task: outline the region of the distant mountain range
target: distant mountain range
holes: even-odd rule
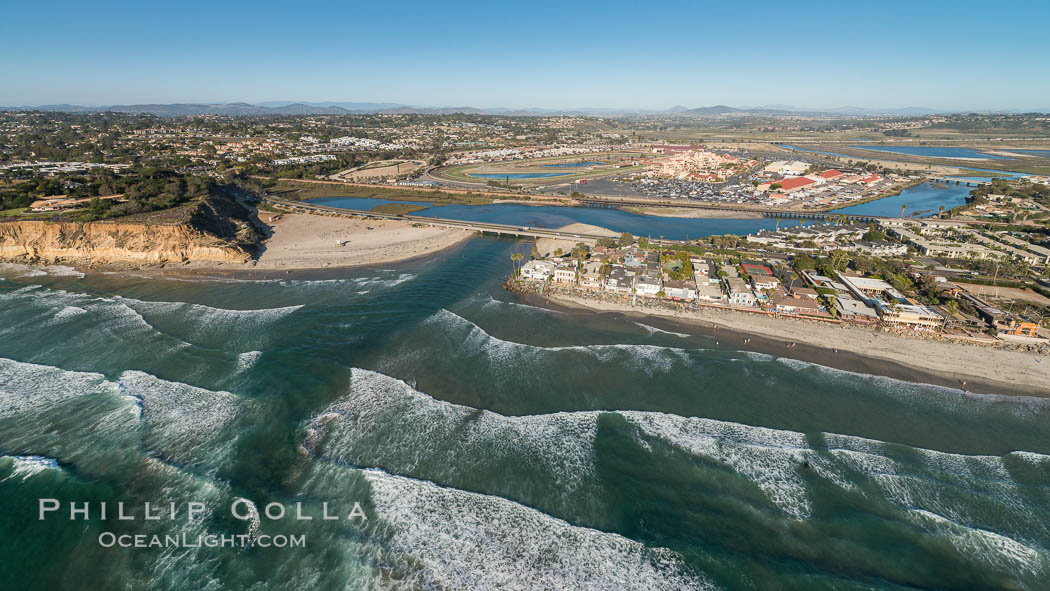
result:
[[[663,110],[589,108],[567,109],[528,108],[524,109],[459,107],[424,107],[393,103],[357,102],[314,102],[271,101],[255,104],[241,102],[206,104],[193,103],[90,106],[64,104],[12,107],[0,107],[0,110],[71,112],[111,112],[151,114],[168,117],[209,114],[234,116],[360,114],[480,114],[518,116],[541,116],[564,115],[589,116],[621,116],[638,115],[694,117],[791,116],[840,116],[851,117],[874,116],[918,116],[953,112],[921,107],[911,107],[888,109],[873,109],[848,106],[826,109],[803,108],[780,104],[749,107],[732,107],[723,105],[695,108],[689,108],[679,105]],[[1017,111],[994,111],[999,113]]]

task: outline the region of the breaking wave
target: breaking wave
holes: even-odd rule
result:
[[[618,590],[708,589],[716,588],[699,574],[691,571],[674,552],[661,548],[652,548],[619,535],[576,526],[502,498],[441,487],[431,483],[369,470],[364,474],[371,487],[376,512],[384,524],[393,550],[408,556],[414,564],[418,584],[424,588],[473,589],[561,589]]]
[[[350,393],[329,406],[307,425],[304,448],[312,452],[320,451],[320,457],[363,466],[380,467],[399,473],[421,475],[428,480],[453,480],[472,473],[497,474],[501,494],[516,493],[525,498],[536,499],[555,493],[549,503],[560,504],[566,495],[594,478],[594,443],[599,412],[572,412],[512,417],[437,400],[399,380],[370,371],[354,368]],[[551,491],[550,482],[558,482],[560,486]]]
[[[539,482],[557,483],[551,496],[538,502],[524,494],[508,494],[528,488],[515,481],[506,490],[486,483],[481,492],[515,499],[555,514],[564,514],[557,495],[570,495],[584,482],[589,487],[585,496],[601,496],[601,484],[594,476],[597,423],[603,413],[619,415],[637,430],[639,447],[655,454],[653,442],[660,441],[692,456],[728,469],[756,487],[774,509],[793,519],[807,520],[814,509],[814,486],[828,486],[886,503],[904,516],[919,510],[963,527],[992,533],[998,548],[1034,548],[1025,536],[1050,537],[1050,530],[1039,519],[1031,504],[1034,490],[1010,470],[1013,462],[1050,470],[1050,456],[1020,451],[998,456],[967,456],[830,433],[807,434],[704,418],[688,417],[645,411],[585,411],[511,417],[437,400],[394,378],[354,368],[351,393],[328,407],[307,425],[305,447],[322,458],[362,466],[379,467],[392,472],[470,490],[472,473],[496,474],[491,481],[530,476],[539,467]],[[1028,561],[1026,568],[1045,569],[1047,565]],[[970,491],[964,499],[958,499],[958,490]],[[984,522],[993,515],[998,525]],[[516,457],[523,468],[514,469]],[[1012,555],[1031,557],[1027,551]],[[978,545],[959,549],[978,550]]]
[[[602,363],[625,364],[649,375],[669,371],[677,364],[690,361],[690,352],[703,349],[687,349],[641,344],[601,344],[543,347],[503,340],[493,336],[474,323],[446,309],[442,309],[429,318],[427,322],[440,325],[450,341],[457,343],[462,355],[479,355],[487,357],[493,364],[506,368],[518,367],[522,359],[529,359],[536,363],[543,363],[542,356],[562,352],[572,352],[586,355]]]
[[[24,479],[42,472],[46,470],[61,470],[57,460],[42,456],[29,455],[27,456],[0,456],[0,461],[5,460],[9,460],[13,465],[12,473],[4,479],[14,479],[12,478]]]
[[[150,301],[115,296],[108,298],[33,285],[0,296],[6,299],[27,303],[49,313],[48,323],[59,323],[87,313],[102,321],[99,327],[122,337],[139,334],[167,339],[169,350],[194,345],[227,349],[241,345],[258,345],[257,341],[264,338],[269,326],[303,307],[299,305],[265,309],[233,310],[182,302]]]
[[[25,431],[22,441],[50,441],[32,427],[42,418],[60,419],[64,416],[57,408],[75,400],[95,403],[78,410],[78,426],[100,434],[115,434],[122,439],[139,427],[145,428],[145,440],[148,447],[176,460],[195,458],[199,448],[206,443],[214,442],[220,431],[238,417],[249,404],[230,392],[213,391],[177,382],[167,381],[140,371],[125,371],[113,382],[99,373],[81,372],[0,358],[0,420],[14,419],[11,434]],[[226,450],[233,442],[220,441],[217,447]]]
[[[97,373],[69,371],[50,366],[16,361],[0,357],[0,420],[31,412],[36,413],[45,412],[51,408],[74,398],[96,394],[116,393],[116,386],[102,375]]]
[[[654,327],[638,322],[634,322],[634,324],[644,329],[651,335],[658,333],[666,334],[679,337],[686,338],[690,337],[691,335],[684,333],[669,331]]]

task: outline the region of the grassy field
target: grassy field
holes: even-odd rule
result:
[[[551,184],[559,184],[583,178],[595,178],[636,171],[646,167],[638,166],[623,168],[614,168],[620,160],[647,155],[640,152],[602,152],[598,153],[517,160],[455,166],[435,171],[434,175],[449,180],[482,184],[490,180],[504,180],[481,178],[470,176],[470,172],[480,172],[498,174],[506,172],[510,174],[521,173],[541,173],[564,172],[560,176],[528,179],[511,178],[511,183],[532,186],[539,186]],[[593,169],[582,170],[545,168],[545,165],[586,160],[607,161],[605,166],[600,165]]]
[[[454,204],[483,205],[493,202],[490,198],[479,195],[446,193],[441,191],[429,191],[404,188],[362,187],[300,183],[293,180],[281,179],[276,187],[268,190],[269,195],[288,200],[303,200],[321,197],[349,197],[372,198],[406,201],[433,202],[437,204]]]

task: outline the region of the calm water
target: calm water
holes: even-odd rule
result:
[[[953,166],[953,168],[983,172],[993,173],[997,175],[1001,178],[1019,178],[1031,175],[1024,173],[972,167]],[[782,147],[793,150],[804,152],[849,158],[858,159],[858,156],[840,153],[809,149],[787,144],[778,144]],[[974,180],[988,180],[989,177],[952,177]],[[863,146],[857,145],[852,147],[857,148],[874,149],[878,146]],[[1007,159],[1003,157],[991,157],[994,159]]]
[[[944,205],[945,211],[966,203],[966,198],[973,189],[964,185],[937,183],[924,183],[903,191],[898,195],[862,204],[840,208],[833,211],[837,213],[858,214],[892,217],[899,216],[901,212],[901,205],[907,205],[906,216],[921,212],[928,212],[923,215],[933,215],[939,213],[939,207]]]
[[[676,218],[642,215],[616,209],[579,207],[535,206],[506,203],[486,205],[452,205],[432,207],[412,215],[543,228],[559,228],[575,222],[590,224],[642,236],[663,236],[669,239],[682,239],[725,234],[745,234],[778,227],[775,219]],[[929,183],[903,190],[899,195],[872,202],[838,209],[835,213],[846,213],[898,217],[902,203],[908,205],[907,213],[922,211],[936,213],[941,205],[948,209],[961,205],[972,188],[961,185]],[[367,198],[345,197],[309,199],[311,203],[348,209],[365,211],[381,203],[403,202]],[[798,220],[782,219],[779,227],[788,227],[800,224]]]
[[[851,148],[883,152],[944,158],[973,158],[999,160],[1007,160],[1011,158],[986,153],[969,148],[926,146],[888,146],[866,145],[850,145]]]
[[[541,228],[558,228],[577,222],[595,225],[621,232],[629,232],[638,236],[664,237],[670,239],[683,239],[714,235],[733,234],[743,235],[763,229],[774,229],[777,223],[774,218],[748,219],[706,219],[661,217],[637,214],[617,209],[580,207],[532,206],[509,203],[486,205],[454,205],[438,206],[417,212],[412,215],[458,220],[496,223]],[[345,197],[309,199],[311,203],[354,210],[367,210],[375,205],[371,202],[380,200]],[[797,220],[783,219],[779,227],[788,227],[802,223]]]
[[[267,281],[176,281],[117,275],[19,277],[11,271],[0,284],[0,543],[4,588],[294,589],[905,589],[1045,588],[1050,576],[1050,409],[1047,400],[985,396],[835,370],[795,360],[737,351],[702,338],[620,319],[549,312],[518,303],[498,286],[523,243],[479,238],[434,258],[391,267]],[[212,509],[197,521],[37,521],[36,502],[41,497],[70,501],[205,502]],[[135,534],[241,534],[308,535],[306,548],[232,550],[207,548],[101,549],[95,541],[102,531]],[[237,497],[320,515],[322,501],[341,514],[360,501],[369,521],[237,521],[226,513]]]

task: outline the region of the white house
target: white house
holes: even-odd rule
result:
[[[643,276],[638,276],[635,282],[635,290],[638,295],[649,297],[656,297],[663,287],[662,281],[659,277]]]
[[[524,280],[546,281],[554,272],[556,265],[548,261],[538,260],[531,260],[521,266],[520,277]]]
[[[754,294],[751,289],[745,281],[738,277],[726,278],[726,283],[729,295],[729,304],[737,306],[745,306],[754,307],[757,301]]]
[[[668,280],[664,282],[663,290],[667,298],[684,301],[692,301],[696,299],[697,295],[696,283],[691,278],[684,280]]]

